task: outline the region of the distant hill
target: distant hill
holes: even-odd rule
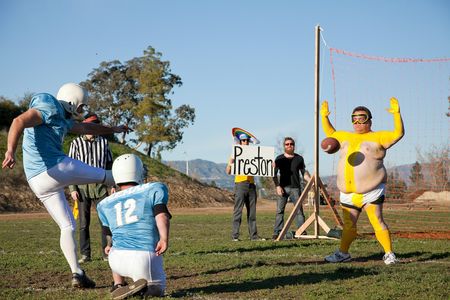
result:
[[[208,185],[194,178],[189,177],[182,173],[142,154],[133,150],[126,146],[116,143],[111,143],[111,149],[114,158],[126,153],[134,153],[138,155],[147,166],[149,171],[148,181],[160,181],[166,183],[169,188],[169,207],[192,207],[190,208],[200,207],[229,206],[233,204],[233,195],[228,191]],[[42,203],[37,199],[31,190],[25,178],[23,170],[21,142],[20,141],[16,154],[17,163],[13,170],[2,169],[0,172],[0,180],[2,183],[2,188],[0,191],[0,213],[7,212],[18,212],[39,211],[44,210]],[[6,148],[6,132],[0,131],[0,154],[4,155]],[[75,136],[65,138],[64,150],[67,154],[70,143]],[[73,202],[68,197],[69,203]]]
[[[199,159],[189,160],[187,165],[186,161],[163,161],[163,163],[180,172],[186,175],[186,169],[188,164],[189,176],[194,178],[206,184],[212,185],[229,190],[233,188],[234,184],[234,176],[225,173],[226,163],[213,163],[215,162]]]

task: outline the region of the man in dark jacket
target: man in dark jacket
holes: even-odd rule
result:
[[[277,193],[280,197],[277,201],[277,206],[275,223],[274,228],[273,239],[276,239],[283,228],[284,224],[284,213],[287,202],[290,199],[293,203],[295,205],[301,194],[302,190],[302,183],[303,177],[306,181],[310,179],[310,175],[305,169],[305,164],[302,156],[294,152],[295,148],[295,141],[290,137],[286,137],[284,140],[284,153],[278,156],[275,160],[275,174],[273,178]],[[301,205],[296,217],[296,223],[299,228],[304,223],[305,218],[302,206]],[[280,171],[280,178],[276,177]]]

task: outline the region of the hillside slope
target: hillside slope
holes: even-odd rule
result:
[[[206,185],[179,172],[153,159],[147,157],[123,145],[115,143],[111,143],[111,149],[115,158],[125,153],[134,153],[140,156],[142,160],[147,166],[149,170],[149,181],[160,181],[168,185],[169,189],[169,207],[175,208],[184,207],[196,208],[199,207],[211,207],[230,206],[233,202],[232,194],[228,191],[222,190],[218,188]],[[0,191],[0,213],[13,212],[39,211],[44,209],[43,205],[35,196],[27,184],[23,171],[21,142],[19,145],[16,155],[17,163],[13,170],[0,170],[0,180],[2,184]],[[0,152],[2,158],[6,148],[6,132],[0,132]],[[64,150],[67,154],[70,142],[75,137],[71,136],[66,138],[64,146]],[[68,198],[70,203],[73,202]]]
[[[200,181],[208,184],[212,184],[224,189],[232,190],[234,186],[234,176],[226,174],[225,170],[227,163],[220,163],[220,164],[205,160],[201,159],[196,159],[192,160],[189,160],[187,164],[186,161],[162,161],[167,165],[179,171],[185,175],[187,166],[189,169],[189,176],[196,178]]]

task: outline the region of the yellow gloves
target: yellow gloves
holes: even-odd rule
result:
[[[390,100],[390,108],[386,110],[388,111],[388,112],[393,114],[395,113],[399,113],[400,111],[398,100],[394,97],[393,96]]]
[[[321,106],[320,111],[320,115],[323,117],[327,117],[330,113],[328,106],[328,102],[326,101],[324,101]]]
[[[393,114],[395,113],[399,113],[400,111],[400,109],[398,101],[395,97],[392,97],[390,100],[390,108],[387,109],[387,111]],[[323,101],[320,110],[320,115],[323,117],[327,117],[330,113],[328,106],[328,102],[327,101]]]

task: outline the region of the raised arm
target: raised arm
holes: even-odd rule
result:
[[[326,101],[324,101],[321,106],[320,112],[322,124],[323,129],[327,137],[331,136],[336,130],[335,129],[331,123],[328,116],[329,116],[330,112],[329,113],[328,102]]]
[[[35,109],[29,109],[14,119],[11,125],[8,133],[7,144],[7,150],[5,153],[5,158],[2,164],[2,169],[7,167],[11,169],[13,168],[16,162],[15,159],[15,154],[20,136],[22,135],[25,128],[37,126],[43,123],[42,117],[39,111]]]
[[[110,127],[99,124],[93,123],[83,123],[75,122],[73,126],[69,132],[82,135],[85,134],[98,135],[102,135],[114,133],[119,133],[133,131],[126,125],[114,126]]]
[[[386,110],[393,115],[394,121],[394,131],[384,131],[380,132],[381,136],[381,145],[386,149],[388,149],[402,138],[404,134],[404,127],[400,112],[399,104],[396,98],[392,97],[390,100],[390,108]]]

